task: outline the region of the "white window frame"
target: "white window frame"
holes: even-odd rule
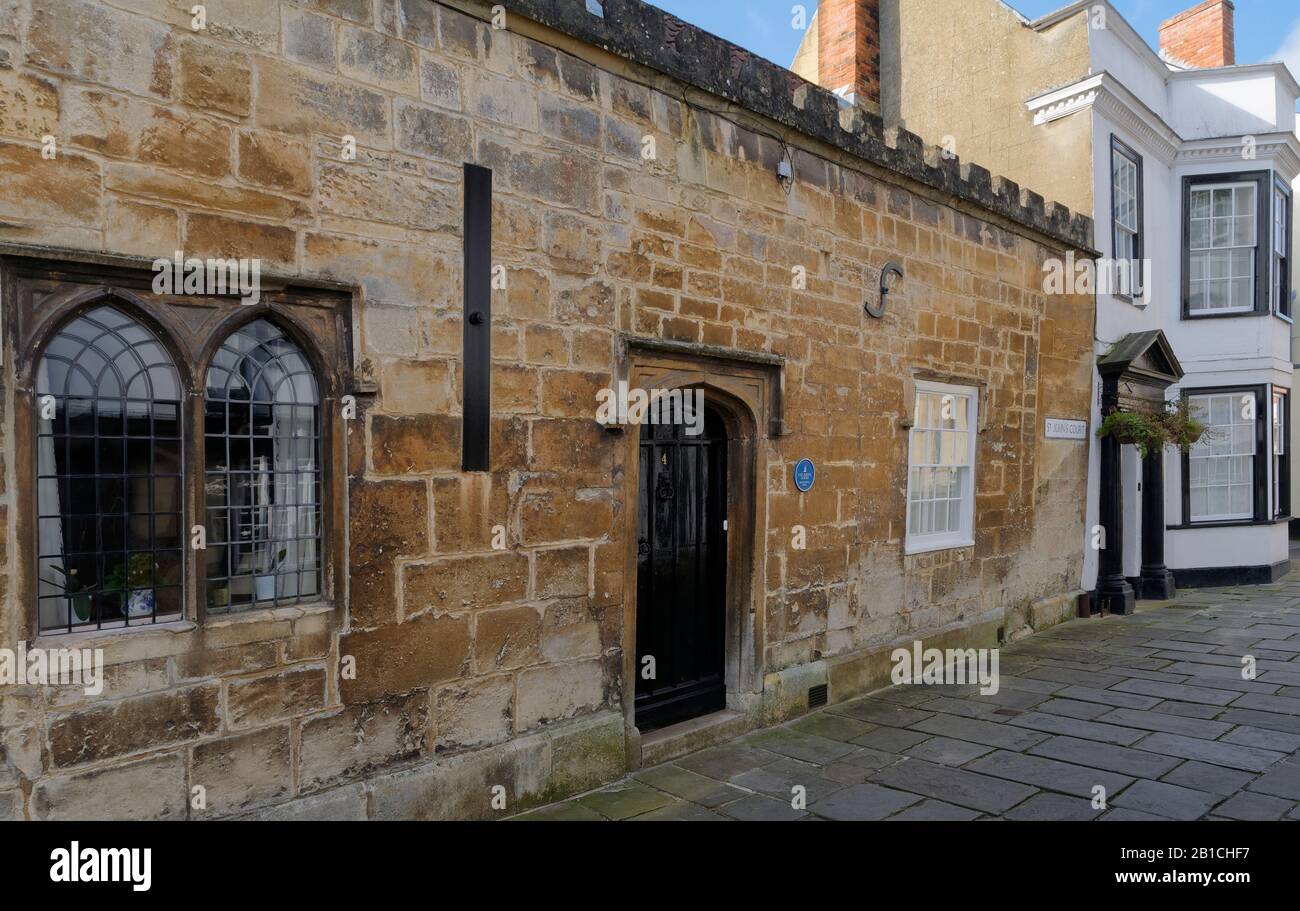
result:
[[[1227,398],[1233,418],[1232,424],[1218,425],[1211,424],[1212,409],[1206,414],[1207,438],[1196,444],[1188,454],[1189,488],[1188,520],[1190,524],[1207,524],[1255,519],[1255,493],[1257,483],[1258,452],[1256,440],[1258,413],[1261,404],[1256,392],[1243,390],[1229,392],[1189,393],[1189,401]],[[1246,512],[1197,515],[1194,511],[1194,493],[1197,488],[1191,479],[1192,466],[1199,461],[1209,462],[1245,458],[1249,466],[1249,477],[1245,484],[1249,492],[1248,506]],[[1247,426],[1250,430],[1250,452],[1207,454],[1207,450],[1216,443],[1223,442],[1222,435],[1226,427],[1231,446],[1232,427]],[[1253,411],[1254,417],[1248,420],[1240,419],[1248,396],[1254,400]],[[1207,491],[1216,487],[1241,486],[1229,484],[1202,485]]]
[[[1198,194],[1210,193],[1209,247],[1194,247],[1189,233],[1188,248],[1189,269],[1198,256],[1218,252],[1228,252],[1229,275],[1215,279],[1209,278],[1208,267],[1210,257],[1206,255],[1206,269],[1201,280],[1189,278],[1189,289],[1194,290],[1197,284],[1205,286],[1207,302],[1210,282],[1227,280],[1229,306],[1225,307],[1192,307],[1193,296],[1189,290],[1188,312],[1191,316],[1253,312],[1256,308],[1257,264],[1261,232],[1259,221],[1259,185],[1253,181],[1234,181],[1216,183],[1196,184],[1190,188],[1188,222],[1190,230],[1194,233],[1195,222],[1202,219],[1195,218],[1195,199]],[[1216,246],[1213,237],[1213,191],[1232,190],[1234,197],[1233,215],[1227,217],[1233,220],[1246,217],[1235,213],[1235,192],[1239,189],[1250,189],[1252,200],[1249,217],[1253,225],[1252,240],[1249,244],[1232,243]],[[1250,251],[1250,274],[1240,276],[1233,274],[1231,264],[1237,251]],[[1244,304],[1236,304],[1233,299],[1234,281],[1249,278],[1248,301]]]
[[[904,520],[905,554],[913,554],[974,546],[975,486],[976,482],[975,463],[979,425],[979,388],[919,380],[915,384],[915,392],[912,405],[912,426],[909,430],[908,445],[907,485]],[[915,455],[917,433],[937,428],[918,427],[919,398],[925,394],[967,396],[967,454],[963,463],[952,466],[963,472],[966,480],[961,493],[960,521],[956,531],[915,535],[910,532],[913,507],[913,478],[917,471],[941,466],[917,463]]]

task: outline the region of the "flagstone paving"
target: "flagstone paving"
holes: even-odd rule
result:
[[[1300,577],[1300,571],[1272,585],[1183,591],[1174,602],[1122,617],[1071,621],[1001,649],[999,694],[983,696],[976,685],[898,686],[638,772],[602,789],[516,817],[540,820],[966,820],[997,818],[1016,820],[1300,820]],[[1254,679],[1242,679],[1243,657],[1255,658]],[[1095,806],[1096,788],[1104,789],[1105,807]]]

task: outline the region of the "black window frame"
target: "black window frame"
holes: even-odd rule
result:
[[[1271,296],[1271,257],[1272,197],[1273,173],[1267,170],[1188,175],[1182,178],[1181,300],[1181,319],[1188,320],[1268,316],[1272,314]],[[1190,251],[1191,193],[1196,186],[1222,183],[1254,183],[1256,187],[1256,255],[1254,305],[1252,310],[1226,313],[1212,312],[1192,313],[1190,307]]]
[[[1136,168],[1137,225],[1134,243],[1134,261],[1136,265],[1135,280],[1130,294],[1112,290],[1114,296],[1130,302],[1143,296],[1146,278],[1143,267],[1143,258],[1145,245],[1144,190],[1144,157],[1113,133],[1111,139],[1111,191],[1110,195],[1111,211],[1110,223],[1111,229],[1111,253],[1112,267],[1118,270],[1118,233],[1116,221],[1116,184],[1114,179],[1116,156],[1128,159]]]
[[[1272,293],[1276,278],[1273,274],[1272,267],[1274,263],[1273,232],[1276,226],[1272,221],[1272,193],[1270,193],[1270,229],[1268,254],[1270,270],[1269,298],[1274,314],[1289,322],[1294,320],[1292,299],[1294,283],[1292,261],[1294,205],[1294,195],[1290,186],[1275,176],[1273,187],[1274,192],[1280,191],[1286,198],[1286,218],[1285,247],[1282,255],[1285,271],[1285,280],[1280,300],[1273,308]]]
[[[1290,444],[1291,428],[1291,390],[1285,387],[1273,386],[1271,392],[1270,407],[1274,399],[1280,398],[1282,402],[1281,413],[1281,430],[1283,451],[1280,455],[1275,452],[1275,446],[1269,448],[1271,466],[1276,472],[1277,503],[1273,518],[1277,520],[1289,520],[1291,515],[1291,448]]]
[[[1184,404],[1191,396],[1251,393],[1255,394],[1255,449],[1253,469],[1253,514],[1252,518],[1204,521],[1192,521],[1190,507],[1190,452],[1181,452],[1181,524],[1173,527],[1183,529],[1215,528],[1265,524],[1271,524],[1275,519],[1268,514],[1271,495],[1269,476],[1271,449],[1268,445],[1268,432],[1271,421],[1271,388],[1268,384],[1185,388],[1179,391]],[[1268,408],[1261,407],[1261,403],[1268,403]]]

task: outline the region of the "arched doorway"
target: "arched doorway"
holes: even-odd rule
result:
[[[703,421],[689,411],[691,396],[686,395],[687,422],[643,425],[640,432],[637,538],[636,665],[635,724],[644,732],[721,710],[726,704],[728,441],[724,419],[715,408],[704,404]]]

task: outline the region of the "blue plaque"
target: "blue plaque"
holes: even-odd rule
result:
[[[799,491],[804,492],[808,492],[813,487],[815,480],[815,467],[813,462],[808,459],[802,459],[795,465],[793,476],[795,484]]]

